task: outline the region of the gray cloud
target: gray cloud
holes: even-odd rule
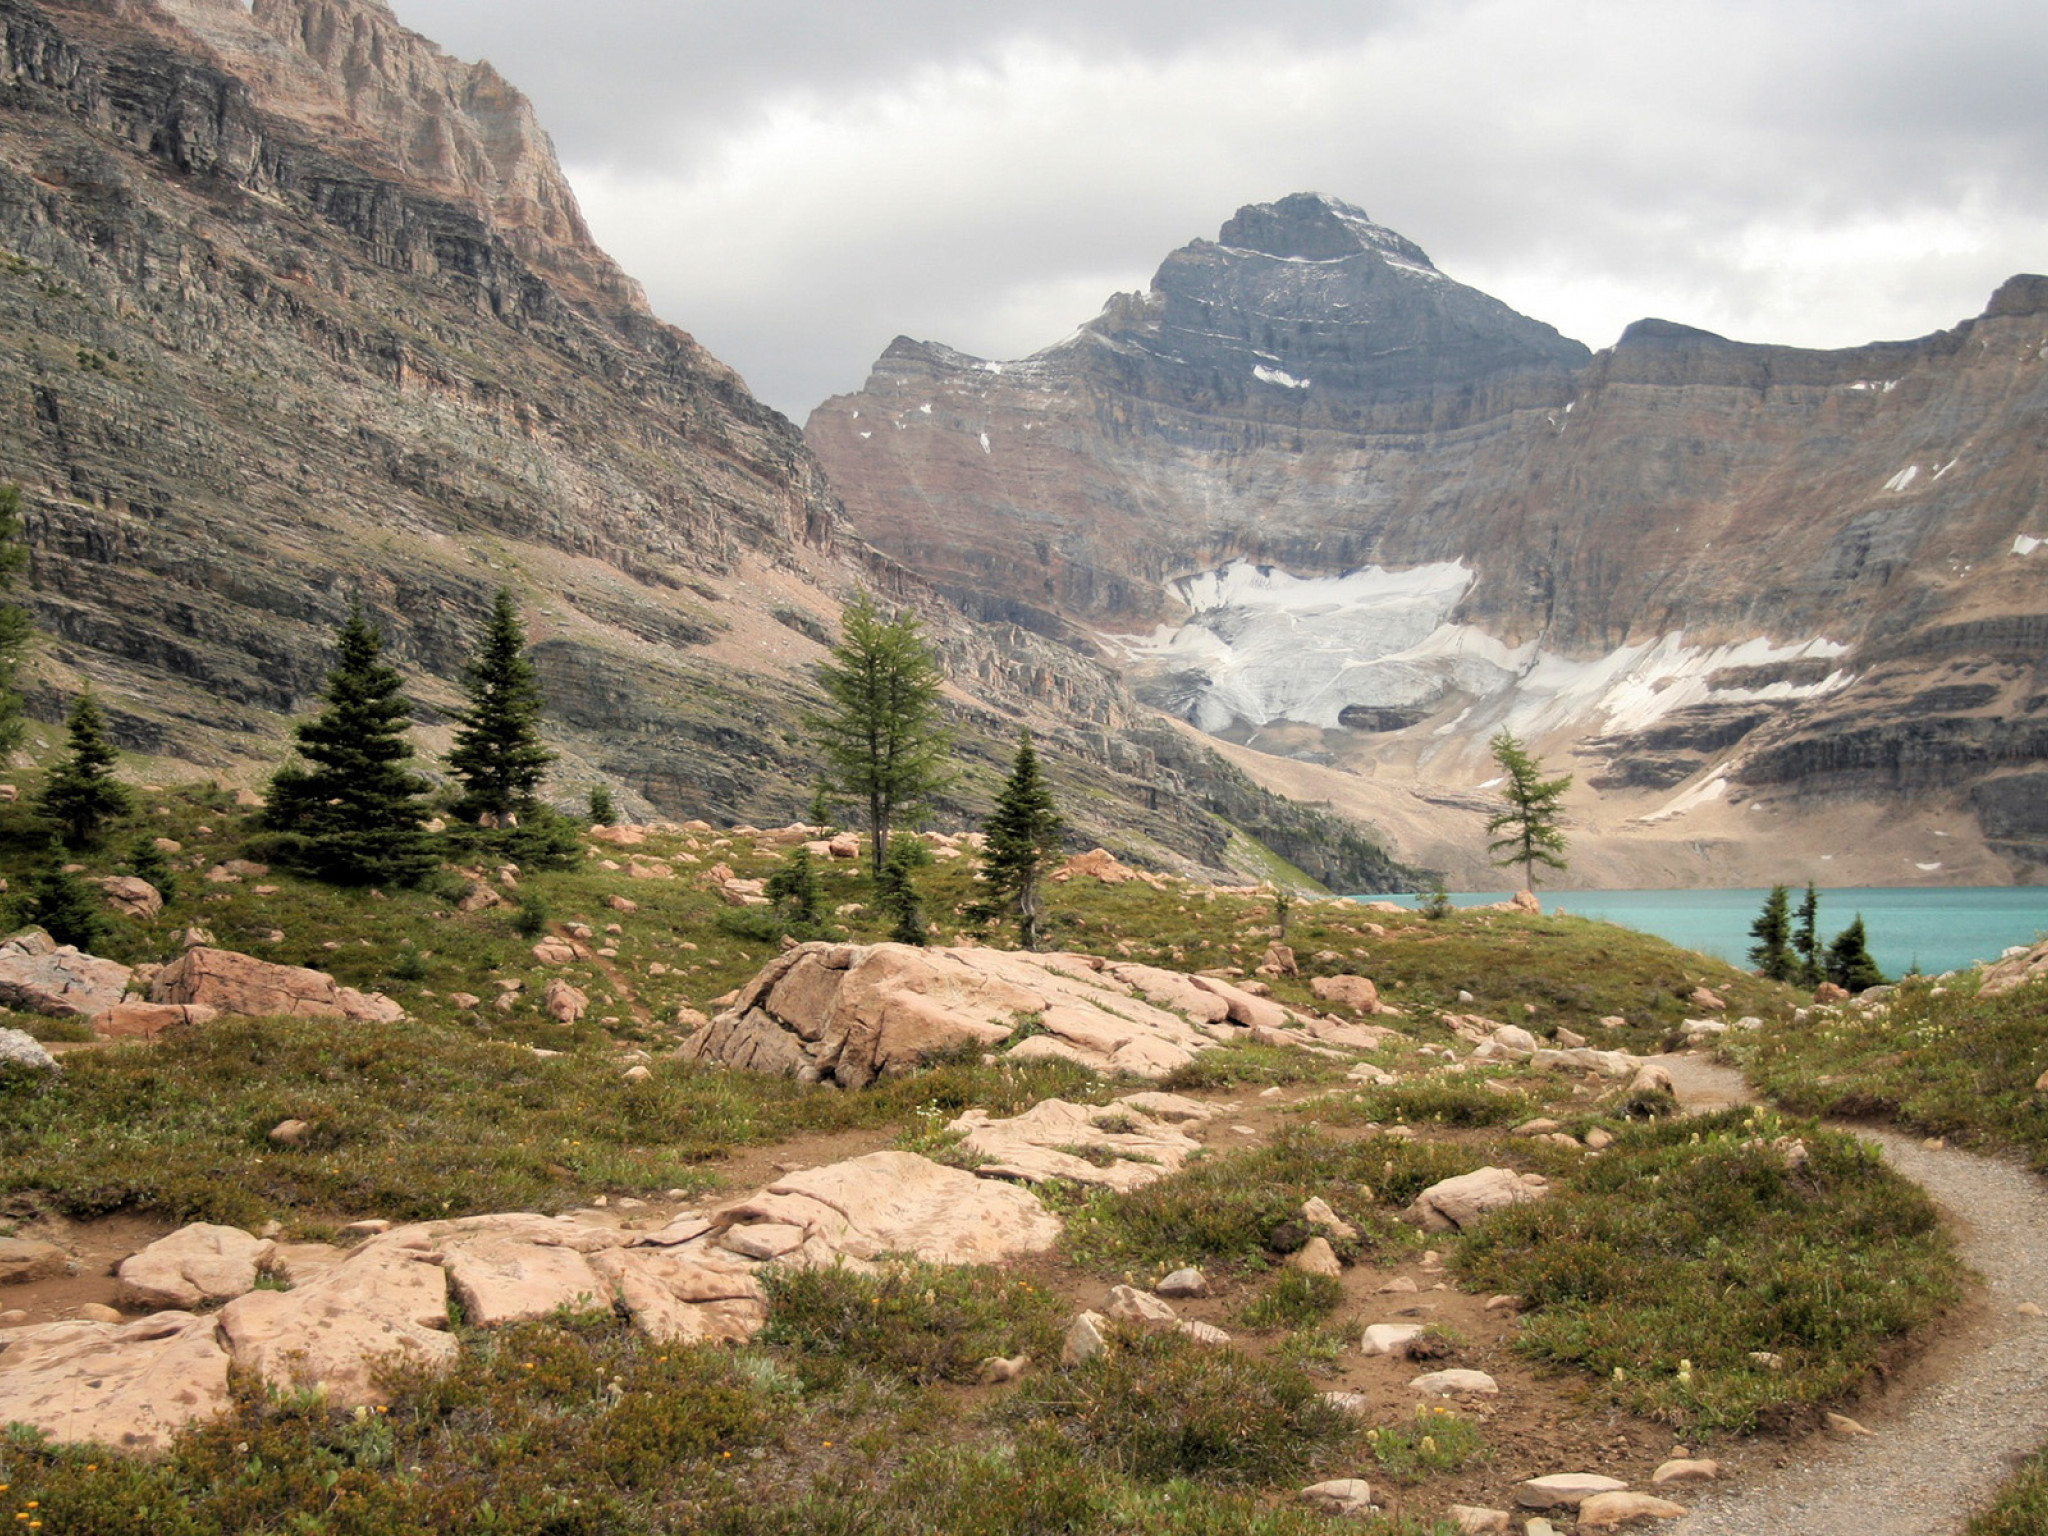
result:
[[[1423,244],[1446,270],[1597,346],[1649,312],[1755,339],[1827,346],[1922,333],[1974,313],[2003,276],[2048,266],[2048,37],[2035,0],[1549,0],[1303,0],[1251,9],[1238,0],[1021,0],[1005,5],[920,0],[876,8],[817,0],[582,0],[573,9],[534,0],[396,0],[402,19],[461,55],[487,57],[537,101],[600,237],[647,286],[657,308],[737,366],[769,401],[799,417],[826,394],[857,387],[873,357],[899,330],[1006,358],[1058,340],[1116,288],[1141,286],[1167,250],[1214,229],[1237,205],[1311,188],[1347,197]]]

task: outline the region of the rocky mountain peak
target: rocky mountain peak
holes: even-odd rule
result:
[[[258,109],[310,128],[328,147],[371,170],[472,208],[525,257],[580,294],[646,312],[643,294],[597,247],[530,101],[486,62],[461,61],[403,25],[382,0],[164,0],[148,0],[152,12],[246,84]]]
[[[1289,260],[1312,261],[1346,260],[1368,253],[1431,272],[1437,271],[1425,252],[1412,241],[1374,222],[1365,211],[1345,202],[1316,193],[1296,193],[1269,204],[1245,205],[1222,227],[1218,238],[1221,245]]]

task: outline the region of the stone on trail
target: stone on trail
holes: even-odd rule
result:
[[[1287,1267],[1306,1274],[1335,1278],[1341,1276],[1343,1267],[1329,1241],[1321,1236],[1314,1236],[1286,1260]]]
[[[0,1423],[25,1422],[61,1443],[94,1442],[129,1451],[162,1451],[188,1421],[215,1417],[229,1405],[228,1376],[230,1357],[218,1340],[215,1319],[165,1311],[136,1322],[67,1321],[12,1330],[0,1351]]]
[[[1550,1474],[1524,1481],[1517,1488],[1517,1502],[1521,1507],[1541,1510],[1561,1508],[1576,1508],[1586,1499],[1604,1493],[1625,1491],[1628,1485],[1625,1481],[1601,1475],[1582,1473]]]
[[[1451,1369],[1420,1375],[1409,1382],[1410,1389],[1432,1396],[1498,1396],[1500,1390],[1495,1379],[1487,1373],[1465,1369]]]
[[[1363,1515],[1372,1509],[1370,1484],[1362,1479],[1336,1479],[1302,1489],[1300,1496],[1326,1513],[1341,1515]]]
[[[1226,1331],[1211,1324],[1197,1320],[1182,1320],[1177,1325],[1177,1332],[1201,1345],[1216,1347],[1228,1346],[1231,1342],[1231,1337]]]
[[[0,1237],[0,1286],[34,1283],[62,1277],[69,1272],[69,1259],[64,1250],[46,1241],[15,1236]]]
[[[1465,1175],[1442,1181],[1420,1192],[1406,1214],[1431,1232],[1465,1230],[1482,1217],[1495,1210],[1544,1198],[1548,1192],[1547,1181],[1536,1175],[1524,1175],[1505,1168],[1486,1166]]]
[[[1510,1511],[1454,1504],[1449,1507],[1448,1514],[1457,1525],[1462,1536],[1506,1536],[1512,1529]]]
[[[93,1018],[122,1002],[133,973],[127,966],[81,952],[73,946],[58,946],[48,933],[39,927],[28,927],[0,941],[0,1006],[20,1012],[59,1017]]]
[[[549,965],[566,965],[576,961],[578,954],[576,946],[567,939],[551,936],[540,941],[532,946],[531,953],[536,962]]]
[[[1719,1478],[1720,1468],[1718,1461],[1705,1459],[1675,1458],[1662,1463],[1655,1471],[1651,1480],[1656,1486],[1713,1481]]]
[[[1366,1326],[1361,1343],[1362,1353],[1368,1356],[1389,1356],[1404,1357],[1410,1354],[1414,1345],[1427,1331],[1427,1325],[1420,1323],[1382,1323]]]
[[[1599,1493],[1585,1499],[1579,1506],[1577,1523],[1579,1531],[1607,1530],[1646,1520],[1667,1520],[1681,1518],[1688,1513],[1687,1508],[1649,1494],[1623,1491]]]
[[[117,1298],[121,1306],[136,1310],[196,1310],[206,1305],[227,1302],[254,1290],[259,1273],[271,1262],[276,1244],[229,1226],[194,1223],[157,1240],[119,1264]]]
[[[843,1088],[862,1088],[879,1077],[912,1072],[931,1056],[968,1048],[1002,1051],[1015,1059],[1060,1058],[1097,1070],[1160,1079],[1233,1032],[1217,1024],[1189,1019],[1152,1000],[1169,990],[1153,974],[1083,955],[1015,952],[968,946],[948,948],[810,943],[796,946],[768,964],[715,1019],[681,1048],[685,1057],[810,1081],[829,1078]],[[1234,990],[1217,996],[1232,1021],[1287,1022],[1293,1016],[1280,1006]],[[1026,1019],[1036,1027],[1020,1041],[1014,1037]],[[1205,978],[1182,978],[1196,991],[1207,985]]]
[[[1177,1299],[1192,1299],[1208,1297],[1211,1288],[1203,1274],[1198,1268],[1182,1268],[1167,1275],[1154,1288],[1157,1295]]]
[[[1638,1068],[1628,1084],[1628,1091],[1632,1093],[1656,1092],[1675,1093],[1674,1080],[1668,1068],[1657,1062],[1646,1062]]]
[[[1145,1328],[1171,1328],[1181,1321],[1172,1307],[1164,1301],[1128,1285],[1117,1285],[1110,1291],[1105,1310],[1111,1320]]]
[[[1846,1436],[1873,1436],[1874,1432],[1854,1419],[1838,1413],[1828,1412],[1824,1418],[1829,1431]]]
[[[1301,1206],[1301,1219],[1313,1226],[1319,1226],[1332,1238],[1339,1241],[1356,1241],[1359,1235],[1356,1229],[1338,1217],[1332,1207],[1321,1197],[1312,1197]]]

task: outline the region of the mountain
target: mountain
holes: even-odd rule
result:
[[[1115,658],[1145,697],[1215,736],[1262,749],[1230,755],[1272,786],[1375,817],[1411,857],[1484,880],[1474,823],[1492,774],[1484,744],[1505,725],[1579,773],[1574,808],[1588,883],[1736,883],[1785,877],[1888,884],[2041,878],[2048,861],[2048,614],[2041,563],[2048,558],[2048,278],[2012,278],[1979,317],[1922,339],[1829,352],[1743,344],[1662,320],[1641,321],[1597,356],[1441,273],[1419,248],[1336,199],[1304,194],[1241,210],[1218,235],[1169,255],[1146,294],[1119,296],[1069,340],[1020,362],[992,362],[899,337],[859,393],[820,405],[806,431],[862,535],[925,572],[970,613],[1007,619]]]
[[[861,584],[926,611],[955,683],[971,809],[1021,722],[1036,726],[1074,788],[1077,825],[1137,858],[1207,870],[1252,869],[1236,832],[1255,822],[1344,882],[1388,879],[1387,860],[1353,829],[1271,798],[1207,751],[1174,737],[1149,748],[1125,729],[1147,715],[1107,670],[1027,630],[969,623],[914,574],[854,536],[802,435],[689,336],[654,317],[637,285],[596,246],[529,103],[487,64],[454,60],[371,0],[0,0],[0,477],[21,482],[32,565],[27,601],[49,641],[37,659],[31,709],[46,721],[87,681],[97,688],[125,748],[237,782],[258,781],[281,756],[286,722],[313,704],[338,620],[356,600],[386,632],[424,710],[428,748],[445,747],[463,657],[497,587],[509,584],[526,605],[567,795],[603,779],[637,812],[785,822],[807,805],[816,768],[802,719],[842,599]]]

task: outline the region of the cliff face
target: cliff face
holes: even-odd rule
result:
[[[1643,321],[1597,357],[1441,276],[1418,250],[1340,203],[1302,196],[1239,212],[1221,236],[1170,256],[1148,295],[1121,297],[1072,341],[1020,363],[994,364],[899,339],[861,392],[820,406],[807,430],[861,532],[925,569],[967,607],[1109,646],[1151,699],[1212,732],[1430,793],[1487,779],[1483,742],[1504,724],[1579,764],[1584,824],[1616,839],[1675,836],[1709,806],[1738,804],[1812,822],[1849,803],[1955,818],[1995,862],[1969,864],[1971,878],[2026,877],[2048,859],[2048,838],[2027,809],[2042,751],[2048,515],[2048,278],[2014,278],[1979,317],[1930,338],[1830,352],[1740,344],[1663,321]],[[1870,878],[1956,879],[1957,861],[1921,857]],[[1703,847],[1782,833],[1760,818],[1703,835]],[[1717,877],[1710,853],[1691,877]]]
[[[250,779],[277,761],[287,717],[310,707],[346,605],[360,599],[387,633],[442,743],[464,651],[500,584],[525,602],[570,787],[607,777],[640,809],[739,820],[788,820],[808,801],[814,766],[800,719],[842,596],[863,583],[932,610],[976,756],[1032,722],[1087,794],[1083,826],[1155,861],[1218,864],[1228,830],[1176,792],[1184,781],[1119,738],[1133,703],[1106,671],[1030,633],[970,626],[903,568],[852,538],[802,436],[687,335],[653,318],[638,288],[595,246],[528,103],[488,67],[452,59],[402,26],[376,0],[0,0],[0,477],[22,483],[33,569],[27,600],[46,633],[33,707],[48,718],[82,679],[99,687],[123,745]],[[1237,782],[1220,760],[1200,772]]]

